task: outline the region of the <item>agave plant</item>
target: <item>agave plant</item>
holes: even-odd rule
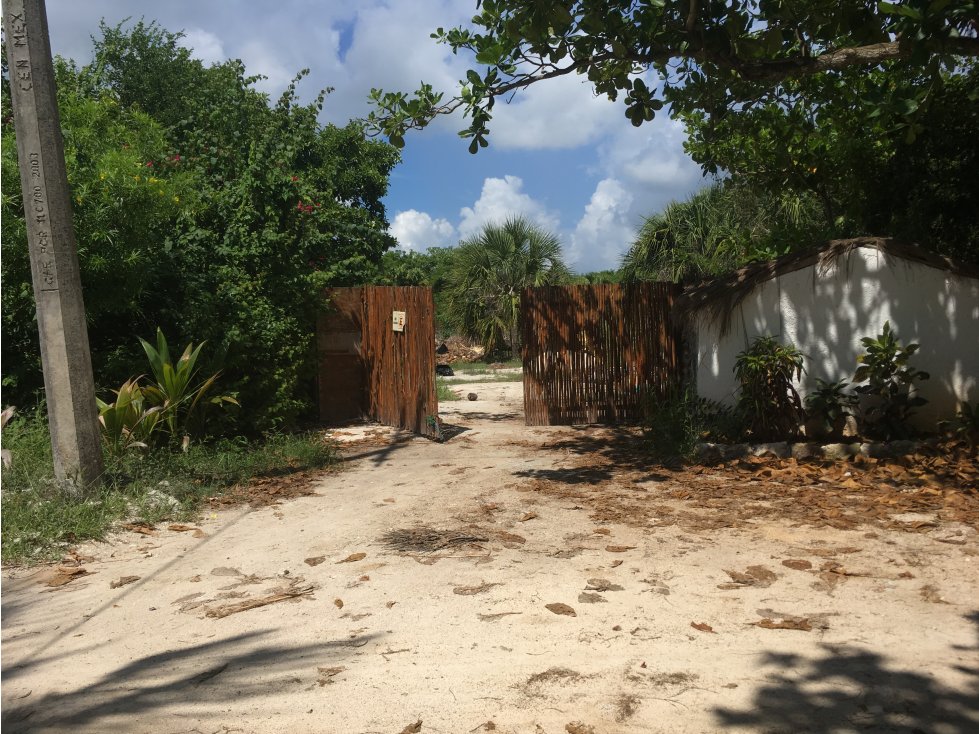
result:
[[[96,398],[101,431],[107,452],[112,458],[118,458],[133,448],[147,448],[151,438],[158,426],[161,416],[161,409],[157,406],[146,406],[145,389],[139,384],[142,376],[125,381],[115,393],[115,400],[110,403]]]
[[[192,422],[199,422],[206,405],[239,405],[234,397],[227,395],[209,396],[221,372],[198,381],[197,361],[204,343],[197,344],[189,343],[175,364],[172,360],[167,341],[162,331],[158,327],[155,347],[147,341],[139,339],[151,365],[154,382],[141,389],[148,404],[159,409],[161,423],[172,438],[181,437],[184,447],[188,445]]]

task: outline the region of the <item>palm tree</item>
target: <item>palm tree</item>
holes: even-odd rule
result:
[[[450,319],[461,333],[482,343],[488,354],[502,349],[505,344],[515,353],[518,341],[520,294],[525,287],[558,284],[568,280],[571,274],[561,258],[561,245],[556,236],[521,217],[507,219],[503,225],[487,224],[480,233],[462,242],[456,249],[447,279],[448,309]]]
[[[818,215],[818,205],[810,195],[781,192],[777,194],[761,193],[722,182],[701,190],[684,202],[673,202],[663,211],[645,220],[632,247],[623,258],[622,271],[625,280],[663,280],[677,282],[686,278],[700,278],[730,271],[751,261],[767,259],[823,241],[829,234]]]

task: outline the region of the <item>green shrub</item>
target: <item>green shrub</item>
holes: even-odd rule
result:
[[[908,422],[915,409],[927,403],[925,398],[910,394],[915,382],[929,379],[928,373],[910,367],[909,360],[917,352],[919,345],[915,343],[902,347],[888,321],[884,324],[882,333],[875,338],[865,336],[861,341],[866,351],[857,358],[858,366],[853,379],[856,384],[855,390],[861,398],[860,411],[863,432],[872,437],[886,439],[905,438],[915,433]]]
[[[803,355],[797,348],[780,344],[773,336],[755,337],[749,347],[737,355],[734,371],[739,384],[738,410],[743,417],[749,438],[760,441],[786,439],[796,435],[804,419],[804,413],[801,400],[793,385],[793,379],[799,379],[803,372]]]
[[[818,422],[821,435],[826,436],[839,437],[842,433],[846,418],[851,412],[856,403],[856,397],[851,393],[845,392],[849,384],[846,380],[829,382],[816,378],[817,388],[806,396],[805,403],[808,420]]]
[[[645,406],[644,425],[645,438],[653,455],[661,460],[680,459],[691,459],[696,455],[697,445],[703,442],[727,443],[739,440],[742,433],[741,418],[735,409],[709,399],[697,397],[690,389],[677,388],[668,392],[664,398],[651,398]]]
[[[969,447],[972,453],[976,453],[977,447],[979,447],[979,403],[972,405],[967,402],[962,402],[959,407],[954,420],[940,422],[939,429],[966,443]]]

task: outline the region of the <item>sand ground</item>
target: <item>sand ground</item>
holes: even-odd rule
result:
[[[467,384],[480,399],[442,405],[443,418],[459,432],[444,444],[383,432],[339,431],[348,444],[347,469],[318,479],[314,495],[259,509],[237,508],[207,514],[194,531],[123,532],[77,550],[87,574],[57,588],[43,585],[52,569],[6,569],[2,577],[3,732],[442,732],[446,733],[831,732],[896,731],[947,734],[979,731],[979,541],[974,527],[940,522],[924,533],[873,526],[842,530],[768,517],[716,527],[662,522],[647,513],[612,521],[581,498],[600,491],[644,502],[665,478],[652,471],[621,481],[614,468],[590,473],[562,440],[579,441],[602,429],[528,428],[522,424],[520,383]]]

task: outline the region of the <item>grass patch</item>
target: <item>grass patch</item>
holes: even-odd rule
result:
[[[496,369],[491,369],[489,365],[492,364],[497,365],[501,364],[506,368],[522,368],[522,361],[519,359],[513,359],[503,362],[456,362],[449,364],[454,371],[463,371],[472,374],[491,374],[496,372]]]
[[[437,377],[436,382],[437,398],[438,402],[445,402],[458,401],[462,399],[460,395],[453,390],[443,377]]]
[[[47,424],[42,415],[16,417],[3,431],[3,444],[12,454],[12,467],[2,469],[2,559],[4,563],[27,563],[58,558],[74,542],[102,538],[114,522],[129,518],[155,523],[167,519],[193,519],[205,499],[255,478],[277,476],[329,466],[339,460],[336,448],[317,433],[271,435],[257,442],[238,439],[191,446],[186,453],[163,448],[144,453],[132,452],[117,462],[108,462],[102,486],[91,496],[82,498],[70,495],[55,484]]]
[[[460,375],[450,379],[449,385],[461,385],[475,383],[518,382],[522,382],[523,378],[522,372],[517,372],[495,373],[491,372],[487,373],[480,373]]]

